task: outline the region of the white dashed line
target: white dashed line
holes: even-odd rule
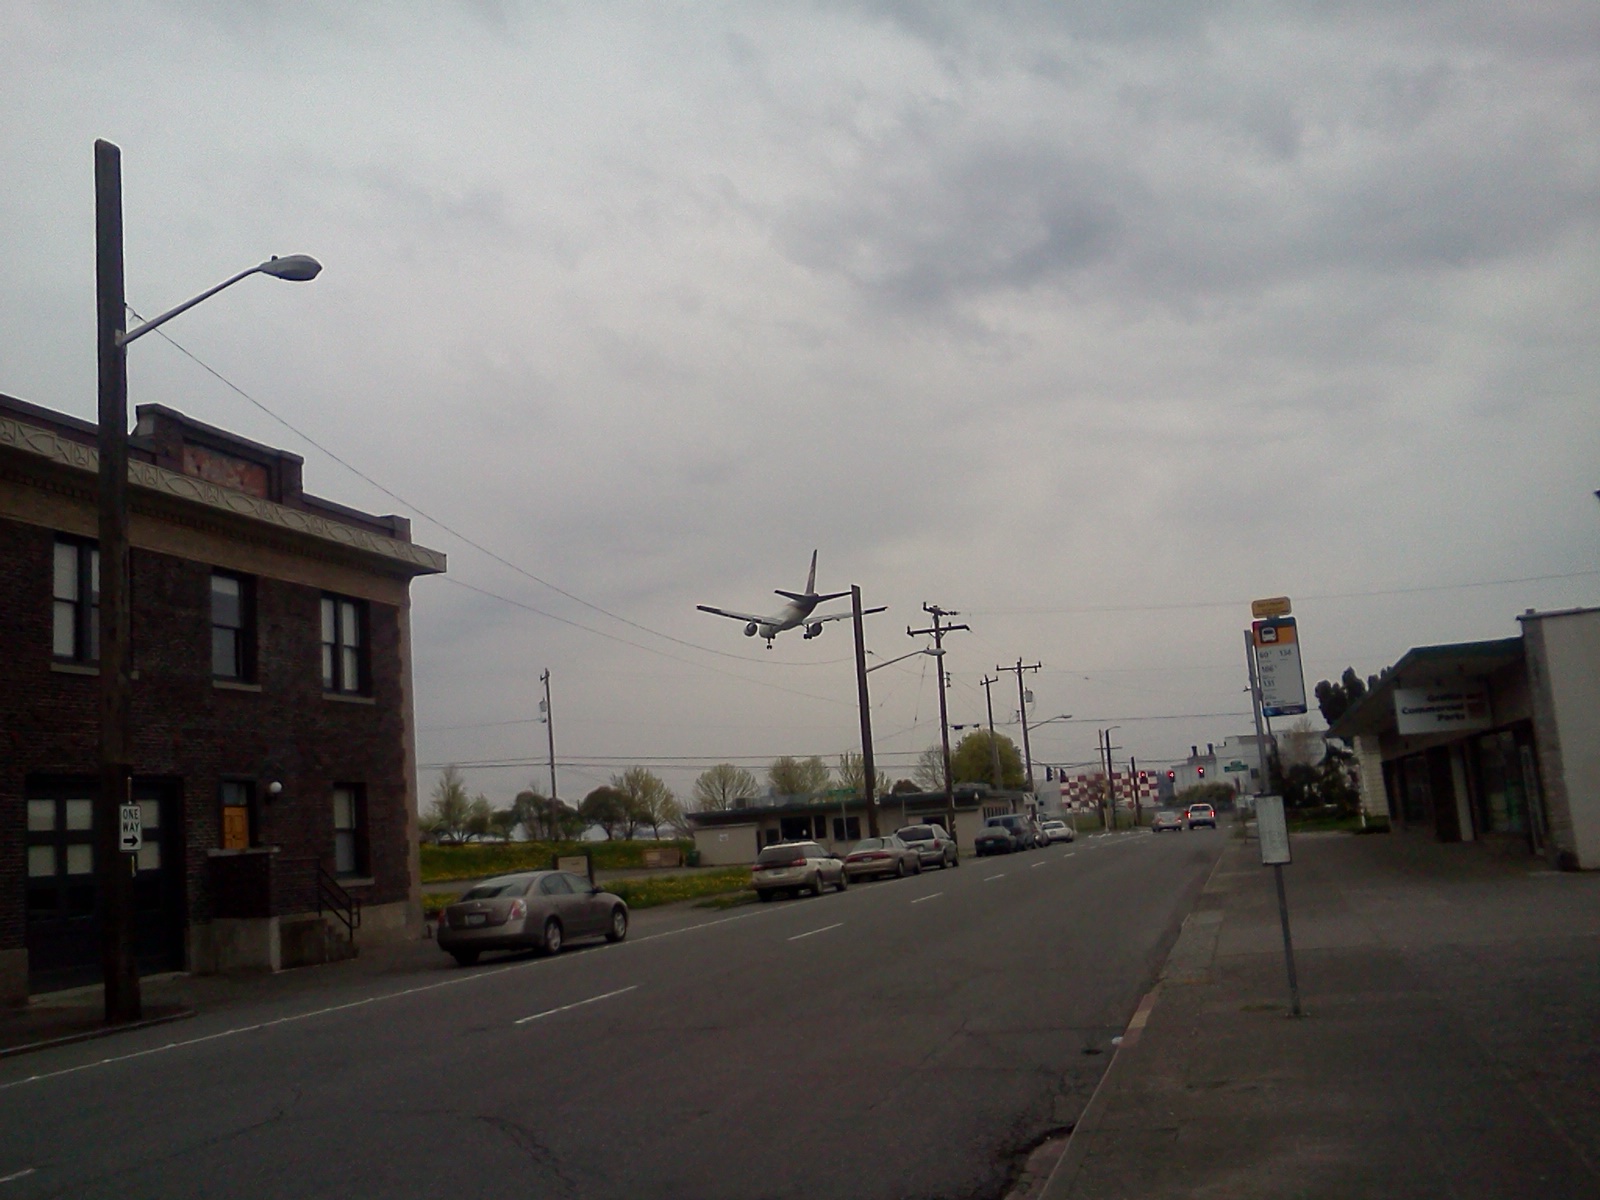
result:
[[[1001,873],[987,877],[982,882],[987,882],[1004,878],[1006,874]]]
[[[618,989],[580,1001],[543,1011],[514,1021],[514,1025],[523,1025],[536,1020],[597,1002],[636,990],[638,985],[631,985],[624,988]]]
[[[0,1184],[11,1182],[35,1173],[36,1168],[26,1168],[26,1169],[10,1174],[0,1178]]]
[[[1031,869],[1037,869],[1044,866],[1049,865],[1048,860],[1031,864]]]
[[[923,896],[910,902],[914,905],[942,896],[944,892],[940,892]]]
[[[798,940],[841,927],[844,922],[839,922],[789,937],[787,940],[791,941]]]

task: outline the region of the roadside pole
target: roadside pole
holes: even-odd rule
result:
[[[1292,861],[1282,796],[1267,795],[1268,779],[1262,693],[1256,665],[1256,649],[1254,633],[1246,629],[1244,636],[1257,737],[1259,776],[1255,808],[1258,844],[1263,865],[1271,865],[1274,871],[1288,982],[1291,996],[1291,1016],[1303,1017],[1294,958],[1291,929],[1282,866]]]
[[[550,797],[553,809],[557,808],[555,803],[558,799],[557,788],[556,765],[553,729],[553,714],[550,695],[550,672],[547,667],[540,676],[544,689],[544,698],[541,706],[547,730],[548,751],[549,755]]]
[[[865,805],[868,822],[869,836],[880,837],[875,797],[876,780],[865,653],[863,615],[860,588],[852,584],[851,593],[861,730]]]
[[[924,603],[922,609],[932,617],[932,627],[913,631],[908,625],[907,634],[914,637],[930,635],[934,638],[936,656],[939,660],[938,669],[941,741],[947,823],[947,832],[955,839],[955,814],[946,694],[947,676],[943,662],[942,637],[947,633],[957,631],[970,631],[970,625],[941,624],[942,619],[960,614],[952,610],[944,610],[938,606]]]

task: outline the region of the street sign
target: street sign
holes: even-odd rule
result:
[[[1307,713],[1307,708],[1296,623],[1292,616],[1254,621],[1252,625],[1252,642],[1257,661],[1257,682],[1260,689],[1263,715],[1267,718]]]
[[[119,806],[120,827],[119,848],[122,852],[132,854],[140,851],[143,844],[142,821],[142,805],[135,803],[124,803]]]
[[[1283,865],[1292,862],[1282,796],[1260,795],[1255,798],[1257,829],[1262,865]]]
[[[1245,772],[1250,769],[1247,763],[1236,759],[1222,767],[1223,773],[1234,773]]]
[[[1285,596],[1254,600],[1251,605],[1252,617],[1256,619],[1266,619],[1287,616],[1293,611],[1290,598]]]

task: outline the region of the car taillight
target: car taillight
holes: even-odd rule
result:
[[[525,918],[527,910],[525,903],[521,898],[513,900],[508,919],[517,920]]]

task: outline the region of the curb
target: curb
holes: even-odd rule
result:
[[[131,1022],[113,1025],[104,1025],[77,1033],[1,1048],[0,1059],[7,1058],[166,1024],[191,1018],[197,1015],[195,1009],[182,1008],[173,1011]]]
[[[1124,1066],[1125,1052],[1136,1046],[1159,998],[1168,967],[1182,937],[1182,928],[1162,965],[1156,984],[1141,1000],[1127,1025],[1111,1061],[1074,1126],[1065,1149],[1037,1195],[1037,1200],[1067,1200],[1088,1150],[1088,1138],[1079,1134],[1095,1134],[1104,1115],[1109,1095],[1108,1084]],[[1226,856],[1226,845],[1206,878],[1196,899],[1205,894]],[[1192,909],[1184,919],[1185,927],[1194,913]]]

